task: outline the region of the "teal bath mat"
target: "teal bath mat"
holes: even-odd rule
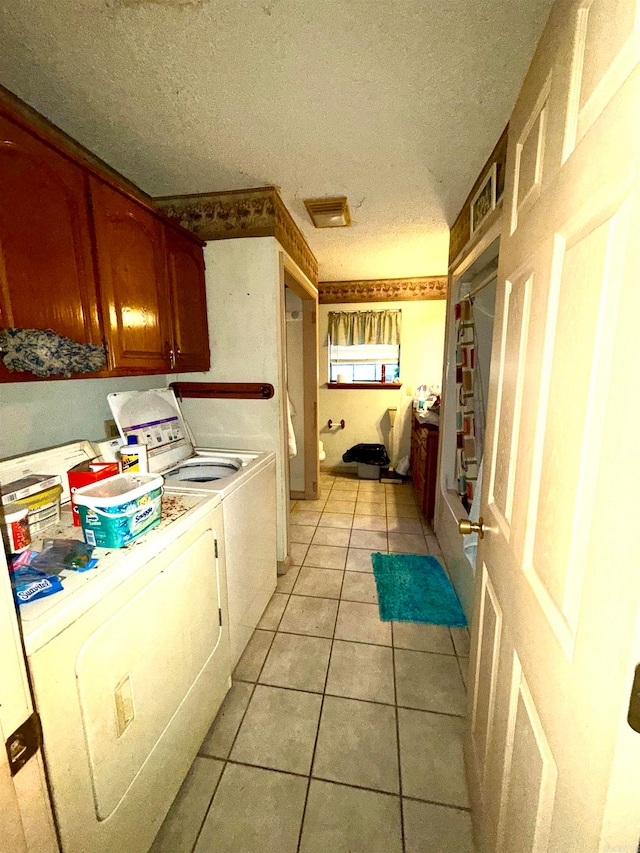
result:
[[[408,621],[459,627],[467,627],[467,621],[455,592],[442,566],[434,556],[372,553],[372,561],[378,595],[380,616],[383,621]]]

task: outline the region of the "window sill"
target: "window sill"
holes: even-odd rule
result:
[[[401,388],[402,383],[359,382],[342,383],[332,382],[326,384],[327,389],[375,390],[396,390]]]

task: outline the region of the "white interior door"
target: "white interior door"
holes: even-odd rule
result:
[[[640,3],[636,0],[559,0],[552,12],[511,118],[488,416],[482,508],[487,532],[479,548],[473,635],[469,738],[465,749],[480,848],[492,853],[636,851],[640,832],[640,738],[625,723],[634,667],[639,660],[640,541],[635,533],[640,469],[636,440],[640,390],[640,217],[638,172],[640,148]]]
[[[30,717],[33,709],[14,605],[4,553],[0,547],[0,850],[4,853],[54,853],[58,848],[44,776],[41,753],[34,756],[12,777],[4,744],[9,735]]]

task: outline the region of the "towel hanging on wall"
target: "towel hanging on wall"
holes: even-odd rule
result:
[[[296,414],[292,404],[288,392],[287,394],[287,414],[288,436],[288,445],[289,459],[294,458],[297,454],[297,446],[292,419],[292,414]]]

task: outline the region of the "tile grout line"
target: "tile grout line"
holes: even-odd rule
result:
[[[403,801],[402,770],[399,715],[395,651],[393,620],[390,625],[391,631],[392,666],[393,672],[394,700],[394,704],[396,727],[396,741],[398,768],[399,796],[401,838],[402,850],[405,853],[406,847]]]
[[[228,751],[226,758],[217,760],[223,760],[223,766],[212,796],[203,818],[202,822],[198,831],[194,845],[191,853],[195,853],[198,842],[210,811],[218,789],[220,785],[227,766],[230,762],[229,759],[248,709],[252,699],[267,658],[276,636],[275,630],[268,646],[267,653],[258,673],[256,680],[253,685],[249,699],[243,713]],[[231,686],[230,691],[233,687],[233,672],[231,675]]]
[[[201,833],[209,813],[212,804],[222,779],[226,765],[226,761],[223,761],[223,765],[208,804],[206,808],[192,847],[192,853],[195,853],[196,847],[200,838]],[[198,756],[195,757],[199,757],[207,758],[210,760],[221,760],[208,756]]]
[[[217,759],[223,761],[223,767],[212,797],[210,801],[199,830],[193,849],[193,853],[195,853],[195,849],[207,818],[228,763],[234,763],[229,761],[229,757],[232,751],[259,681],[259,679],[276,636],[277,630],[284,614],[285,605],[276,628],[272,633],[273,634],[269,643],[265,657],[252,688],[250,696],[239,723],[225,759]],[[233,687],[233,673],[231,673],[231,686],[230,691]],[[250,682],[244,682],[238,678],[239,683],[252,683]],[[287,604],[290,597],[290,593],[287,596]]]
[[[334,623],[324,684],[322,694],[315,738],[310,762],[307,787],[299,831],[297,847],[297,853],[300,853],[302,839],[307,808],[310,790],[319,734],[323,711],[328,681],[335,638],[335,634],[339,612],[339,604],[338,602]],[[344,571],[343,573],[340,593],[344,582]]]
[[[404,795],[403,799],[413,802],[429,804],[450,809],[468,814],[471,814],[471,808],[457,805],[436,800],[428,799],[422,799],[414,796]]]
[[[266,687],[293,692],[305,693],[315,695],[327,695],[336,698],[346,699],[367,704],[382,705],[386,707],[396,707],[405,710],[423,712],[440,716],[451,717],[455,719],[466,719],[466,714],[462,715],[453,713],[405,705],[399,705],[395,702],[387,702],[376,699],[375,700],[335,693],[326,693],[326,690],[321,691],[288,686],[266,682],[259,681],[254,684]],[[348,643],[352,641],[346,641],[339,638],[317,637],[313,639],[330,639],[332,643],[330,654],[333,648],[333,640],[344,643]],[[384,648],[391,649],[391,646],[374,646],[376,648]],[[252,684],[252,682],[238,680],[238,683],[245,683]],[[202,756],[215,758],[217,756]],[[374,645],[372,644],[359,644],[362,645]],[[306,635],[294,635],[297,636],[308,636]]]
[[[234,759],[221,759],[210,756],[198,756],[205,760],[222,762],[226,765],[259,769],[300,779],[307,779],[325,782],[345,788],[360,790],[391,797],[395,799],[400,799],[400,794],[353,783],[349,783],[322,776],[316,776],[264,765],[251,763]],[[441,801],[403,794],[401,798],[413,802],[430,804],[470,814],[471,808]],[[216,791],[219,784],[219,781],[216,786]]]
[[[306,774],[272,767],[265,765],[252,764],[247,762],[234,759],[229,759],[224,763],[240,767],[253,768],[284,775],[299,779],[307,779],[311,781],[321,781],[344,788],[352,789],[374,793],[400,800],[400,794],[353,783],[348,783],[327,777],[319,776],[310,776]],[[431,799],[424,799],[404,794],[403,799],[414,802],[435,805],[470,814],[471,808]],[[211,760],[220,760],[209,757],[202,757]]]
[[[462,667],[460,657],[456,652],[456,659],[458,666],[459,671],[465,693],[468,698],[468,693],[467,684],[464,676],[462,671]],[[468,657],[464,658],[468,661],[469,659]]]
[[[397,645],[396,648],[405,651],[413,651],[425,654],[437,655],[448,658],[459,657],[465,659],[469,656],[457,656],[454,651],[453,653],[435,651],[428,649],[418,649]],[[268,633],[273,633],[277,630],[281,633],[304,637],[314,637],[328,639],[332,639],[326,635],[314,634],[305,634],[300,632],[281,629],[263,628],[255,628]],[[329,601],[349,601],[350,603],[367,604],[370,606],[376,606],[368,602],[354,601],[350,599],[336,599],[319,596],[315,596],[295,594],[291,593],[289,596],[323,599]],[[374,643],[369,641],[353,639],[344,640],[361,645],[390,648],[392,644]],[[337,638],[342,640],[344,638]]]

